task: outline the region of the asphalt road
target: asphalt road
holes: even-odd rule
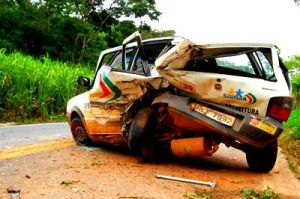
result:
[[[44,124],[19,125],[13,126],[8,126],[0,127],[0,148],[10,148],[18,146],[31,144],[36,143],[41,141],[45,141],[66,138],[72,138],[72,136],[69,127],[67,123],[46,123]]]

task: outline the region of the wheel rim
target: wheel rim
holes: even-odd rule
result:
[[[87,139],[87,135],[83,126],[82,125],[78,125],[75,129],[74,136],[76,140],[76,142],[81,144],[85,143],[88,138]]]

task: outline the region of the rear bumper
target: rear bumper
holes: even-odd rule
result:
[[[189,97],[185,97],[169,94],[171,93],[165,93],[154,99],[153,104],[157,104],[161,103],[168,104],[168,110],[187,118],[200,124],[226,137],[232,138],[236,140],[242,144],[248,144],[257,147],[261,148],[273,141],[280,135],[284,128],[281,123],[276,120],[272,118],[268,117],[263,118],[255,117],[256,120],[260,120],[265,124],[275,126],[276,130],[272,134],[265,131],[251,124],[251,121],[254,117],[248,114],[237,111],[224,106],[206,102],[201,101],[201,103],[210,108],[218,111],[235,117],[236,118],[233,126],[229,126],[225,125],[191,109],[190,102],[191,104],[191,100]]]

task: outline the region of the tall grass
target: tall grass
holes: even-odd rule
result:
[[[285,127],[289,129],[286,134],[286,136],[292,137],[293,139],[298,140],[300,141],[300,108],[298,107],[294,109],[291,114],[288,121],[284,124]]]
[[[4,50],[0,50],[0,120],[5,121],[22,121],[33,118],[39,118],[45,120],[47,120],[50,115],[57,114],[63,114],[65,111],[67,100],[84,90],[77,85],[77,79],[80,75],[92,77],[92,70],[86,67],[77,66],[50,60],[47,56],[40,59],[34,59],[29,56],[25,56],[17,52],[10,54],[5,54]]]

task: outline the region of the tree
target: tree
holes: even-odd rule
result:
[[[150,26],[143,24],[137,27],[133,21],[129,20],[121,20],[122,17],[131,17],[135,18],[144,17],[148,17],[152,20],[157,20],[160,14],[155,7],[155,0],[68,0],[64,1],[56,0],[17,0],[13,1],[9,0],[0,0],[0,48],[4,48],[9,52],[16,50],[38,57],[46,54],[52,58],[67,61],[95,64],[100,51],[113,46],[120,45],[125,37],[126,37],[136,30],[140,30],[145,38],[161,36],[166,36],[173,35],[175,31],[160,31],[152,30]]]
[[[74,5],[75,9],[75,13],[84,21],[88,21],[94,25],[94,33],[89,35],[77,35],[76,42],[80,41],[82,47],[80,56],[78,57],[78,61],[81,61],[90,43],[94,42],[100,32],[105,32],[110,31],[113,35],[111,36],[119,36],[116,38],[110,38],[115,42],[111,42],[115,45],[118,40],[120,43],[120,38],[124,38],[125,33],[120,30],[124,30],[123,26],[130,25],[131,27],[130,32],[126,31],[130,34],[137,28],[135,26],[132,30],[132,26],[133,22],[120,22],[116,20],[123,16],[128,17],[132,16],[136,18],[139,17],[148,16],[152,20],[158,20],[158,18],[161,13],[155,9],[155,0],[113,0],[109,1],[101,0],[70,0]],[[120,31],[116,31],[117,28]]]
[[[139,26],[139,29],[142,35],[142,38],[145,39],[158,37],[162,37],[173,36],[175,35],[175,31],[173,30],[163,30],[161,31],[157,30],[153,30],[150,28],[149,30],[141,29]]]
[[[294,94],[296,100],[296,104],[299,105],[300,103],[300,55],[294,55],[284,62],[288,69],[293,73],[291,76],[292,79],[291,80],[293,90],[293,94]]]
[[[287,60],[284,62],[288,69],[298,69],[296,68],[300,69],[300,55],[294,55],[292,56]]]

